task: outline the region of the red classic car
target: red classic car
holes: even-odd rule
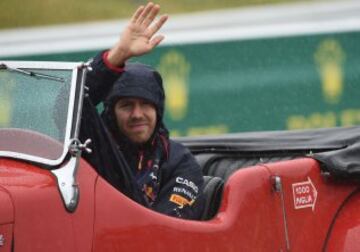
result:
[[[126,195],[131,195],[131,186],[127,181],[128,171],[120,153],[114,153],[114,159],[120,167],[119,176],[125,183],[122,187],[116,188],[106,173],[110,161],[97,157],[98,151],[117,152],[101,140],[83,138],[82,131],[92,130],[88,123],[102,123],[95,118],[83,118],[82,111],[88,109],[85,81],[87,65],[74,63],[37,62],[0,62],[0,252],[92,251],[96,252],[113,251],[359,251],[360,227],[360,199],[358,178],[360,173],[360,127],[281,132],[261,132],[234,134],[213,137],[179,138],[195,155],[203,170],[205,181],[206,206],[201,220],[186,220],[166,216],[143,207]],[[95,143],[101,145],[97,149]]]

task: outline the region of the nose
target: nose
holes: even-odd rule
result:
[[[143,111],[141,105],[139,103],[135,103],[133,107],[132,113],[131,114],[133,118],[141,118],[143,115]]]

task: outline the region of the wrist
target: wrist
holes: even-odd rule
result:
[[[113,61],[111,61],[111,56],[109,59],[109,55],[110,51],[105,51],[102,55],[102,59],[107,68],[115,72],[116,72],[120,73],[124,71],[125,64],[125,60],[117,64]]]
[[[114,47],[108,51],[107,60],[113,65],[117,67],[120,67],[124,65],[126,61],[129,57],[127,55],[125,50],[118,46],[116,46]]]

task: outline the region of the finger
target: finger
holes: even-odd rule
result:
[[[148,18],[147,16],[143,22],[143,25],[146,27],[148,27],[153,21],[159,12],[160,8],[160,6],[158,5],[154,5],[154,6],[151,10],[148,16]]]
[[[143,11],[144,10],[144,6],[139,6],[138,8],[133,15],[131,19],[132,24],[133,23],[136,23],[139,17]]]
[[[168,17],[167,15],[164,15],[160,17],[158,21],[154,23],[151,27],[149,27],[147,36],[152,37],[156,32],[160,30],[164,23],[167,21]]]
[[[149,2],[146,6],[144,10],[143,10],[136,23],[138,24],[142,24],[145,19],[151,11],[154,6],[155,5],[151,2]]]
[[[153,48],[160,44],[163,40],[165,37],[162,35],[158,35],[154,37],[150,42],[151,47]]]

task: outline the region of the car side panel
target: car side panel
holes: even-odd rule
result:
[[[326,251],[331,252],[341,251],[345,252],[360,251],[360,243],[359,245],[360,237],[360,214],[359,210],[360,202],[360,195],[358,191],[349,198],[349,199],[339,212],[336,218],[333,226],[329,233],[328,244],[327,242]]]
[[[332,222],[341,206],[346,199],[357,187],[355,184],[343,183],[336,183],[322,176],[318,162],[310,158],[303,158],[294,160],[281,162],[266,165],[272,174],[280,176],[283,182],[284,198],[290,246],[290,251],[322,251],[329,230]],[[308,195],[305,191],[301,192],[301,189],[309,189],[310,193]],[[295,193],[298,188],[301,193]],[[358,246],[356,251],[360,250],[360,246]]]
[[[258,166],[251,169],[244,169],[237,172],[226,182],[222,203],[218,214],[211,221],[192,221],[169,217],[144,208],[118,192],[102,179],[98,180],[96,187],[96,206],[94,252],[119,251],[252,251],[256,248],[261,248],[265,251],[279,251],[285,248],[285,244],[279,200],[278,196],[273,191],[268,171],[264,167]]]
[[[4,159],[0,159],[0,183],[12,196],[15,211],[14,234],[14,243],[15,251],[19,251],[23,252],[28,251],[46,252],[51,251],[55,252],[60,251],[91,251],[91,243],[93,227],[93,220],[94,214],[93,210],[94,204],[93,194],[96,175],[90,167],[85,162],[81,162],[81,164],[78,175],[78,182],[80,186],[80,201],[77,210],[73,213],[68,213],[65,208],[58,189],[55,178],[50,171],[42,169],[33,165],[14,160]]]
[[[14,219],[14,209],[12,200],[10,195],[5,188],[1,187],[1,184],[0,187],[0,225],[2,224],[13,223]]]
[[[3,252],[11,252],[13,233],[14,213],[14,209],[11,197],[9,193],[8,193],[6,189],[0,186],[0,251]]]

